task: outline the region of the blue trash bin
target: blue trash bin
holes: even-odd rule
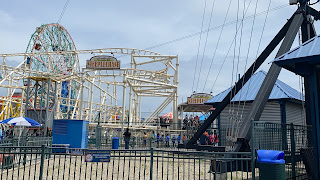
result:
[[[258,150],[257,153],[258,159],[259,175],[259,179],[262,180],[284,180],[286,179],[285,172],[285,164],[284,155],[285,155],[283,151],[265,150]]]
[[[119,138],[118,137],[114,137],[112,140],[112,149],[119,149]]]

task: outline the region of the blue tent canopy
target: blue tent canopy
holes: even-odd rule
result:
[[[204,114],[199,117],[200,122],[202,122],[209,117],[209,114]]]

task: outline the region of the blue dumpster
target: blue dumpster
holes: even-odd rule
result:
[[[258,150],[257,153],[258,157],[259,177],[260,180],[271,180],[269,179],[276,180],[284,180],[286,179],[285,172],[285,164],[284,155],[285,155],[283,151],[265,150]]]
[[[119,138],[118,137],[114,137],[112,140],[112,149],[119,149]]]

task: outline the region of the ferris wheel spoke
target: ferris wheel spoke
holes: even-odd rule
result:
[[[61,62],[61,55],[59,56],[60,55],[56,55],[56,59],[58,60],[58,63],[55,63],[55,65],[58,69],[62,70],[63,67],[62,66],[63,62]]]
[[[38,39],[42,42],[42,43],[46,51],[49,52],[47,47],[46,46],[43,42],[41,38]],[[49,58],[51,58],[52,62],[52,66],[53,66],[54,59],[51,54],[50,56],[49,54]],[[48,64],[49,62],[48,67],[49,69],[51,64],[50,63],[50,62],[49,60]],[[54,68],[51,68],[51,70],[52,69]]]
[[[51,29],[49,29],[48,32],[49,32],[48,35],[50,36],[51,44],[53,45],[53,49],[51,50],[56,51],[56,47],[57,47],[54,36],[53,35]]]
[[[57,51],[59,50],[55,48],[59,47],[57,44],[56,39],[53,33],[52,34],[52,29],[47,30],[50,32],[48,33],[50,36],[51,43],[54,45],[52,46],[56,49],[53,49],[53,51]]]
[[[57,37],[58,40],[57,41],[59,41],[60,42],[56,42],[56,41],[56,39],[50,28],[49,30],[50,36],[51,36],[54,42],[55,48],[59,47],[60,48],[56,50],[61,51],[63,51],[67,49],[63,47],[61,43],[61,35]],[[65,56],[64,58],[64,55],[60,55],[62,56],[58,56],[58,60],[60,67],[60,69],[66,68],[66,64],[67,64],[64,60]],[[67,38],[64,33],[60,33],[64,35],[64,39],[68,39]],[[55,44],[58,43],[58,45]],[[65,65],[63,66],[60,65]],[[59,32],[59,29],[58,30]],[[67,70],[66,71],[67,73]]]
[[[73,59],[70,57],[67,63],[68,64],[70,64],[70,61]],[[73,67],[73,64],[72,65]]]
[[[39,58],[33,55],[31,56],[33,57],[43,64],[44,65],[48,66],[48,64],[43,61]],[[56,70],[55,71],[58,73]]]

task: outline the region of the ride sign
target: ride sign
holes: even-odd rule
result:
[[[85,162],[110,162],[110,152],[112,151],[108,150],[85,150]]]
[[[118,61],[115,57],[104,55],[99,55],[101,56],[96,56],[92,57],[89,61],[88,59],[86,63],[86,68],[91,69],[99,69],[103,70],[114,69],[120,69],[120,61]]]
[[[213,97],[211,94],[203,93],[196,93],[192,95],[190,96],[192,97],[188,97],[188,101],[187,104],[204,104],[204,102]]]

